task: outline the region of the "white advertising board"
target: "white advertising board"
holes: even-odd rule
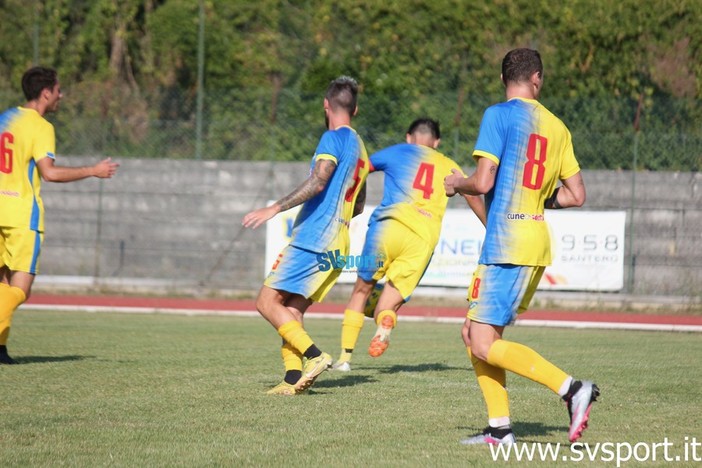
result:
[[[565,290],[617,291],[623,287],[625,226],[626,213],[622,211],[610,212],[547,210],[545,215],[551,230],[553,264],[546,271],[538,289]],[[460,287],[467,288],[479,257],[485,232],[483,226],[471,211],[467,208],[447,210],[443,223],[442,232],[431,262],[419,286]],[[280,252],[289,242],[293,224],[299,208],[294,208],[278,215],[267,223],[264,276],[268,272]],[[367,206],[363,213],[352,220],[350,230],[352,256],[360,255],[365,237],[368,219],[375,206]],[[342,271],[339,283],[353,283],[356,279],[355,268]]]

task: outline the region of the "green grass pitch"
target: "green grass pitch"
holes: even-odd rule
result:
[[[460,338],[460,324],[399,322],[389,349],[381,358],[371,359],[365,351],[375,326],[366,321],[350,374],[325,372],[308,394],[294,397],[265,396],[264,392],[281,380],[280,338],[269,324],[259,317],[149,315],[18,311],[8,349],[20,365],[0,367],[0,466],[494,466],[489,448],[460,446],[459,440],[480,431],[486,425],[486,410]],[[582,441],[588,443],[658,443],[667,438],[681,455],[686,437],[702,441],[702,348],[699,334],[513,327],[504,337],[527,344],[574,376],[596,380],[602,392]],[[514,430],[520,442],[567,443],[567,412],[561,401],[547,389],[513,374],[508,376]],[[307,319],[306,327],[318,346],[337,357],[341,319]]]

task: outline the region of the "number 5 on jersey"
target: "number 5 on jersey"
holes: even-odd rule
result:
[[[346,191],[345,196],[345,201],[350,202],[353,200],[353,197],[360,183],[360,178],[359,174],[360,170],[365,167],[365,161],[361,159],[358,159],[353,176],[353,183],[351,187]]]

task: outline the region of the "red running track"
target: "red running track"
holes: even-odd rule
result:
[[[62,295],[37,294],[31,296],[24,307],[39,306],[45,308],[56,306],[62,308],[70,307],[83,308],[152,310],[189,311],[209,311],[217,313],[255,311],[254,300],[204,299],[157,297]],[[702,316],[686,315],[648,314],[564,310],[531,310],[521,315],[517,323],[531,325],[610,328],[631,328],[688,331],[702,331]],[[465,308],[453,307],[413,306],[409,305],[401,308],[400,317],[414,318],[462,320],[465,316]],[[308,314],[343,314],[344,306],[340,304],[326,303],[312,305]]]

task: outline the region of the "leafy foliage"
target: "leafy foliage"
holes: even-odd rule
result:
[[[356,123],[371,151],[401,139],[410,121],[423,114],[440,119],[448,146],[443,149],[466,165],[484,107],[504,97],[499,77],[501,57],[513,47],[539,48],[547,68],[543,101],[570,126],[583,167],[631,168],[637,112],[642,168],[700,170],[699,123],[702,111],[702,3],[682,0],[623,0],[613,3],[594,0],[497,0],[490,2],[451,0],[339,0],[335,2],[272,0],[203,0],[204,22],[204,157],[216,159],[307,159],[322,129],[321,96],[328,81],[343,73],[356,77],[363,86]],[[21,97],[18,83],[24,70],[36,61],[58,68],[66,91],[62,112],[57,115],[60,152],[79,154],[90,152],[141,157],[190,157],[194,154],[198,65],[199,3],[191,0],[52,0],[25,2],[7,0],[0,2],[0,105],[16,105]]]

